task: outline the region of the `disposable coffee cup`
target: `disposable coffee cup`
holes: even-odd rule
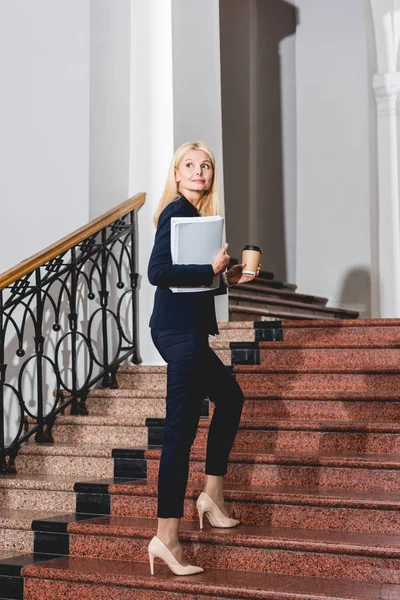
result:
[[[262,250],[258,246],[252,245],[246,245],[242,251],[242,264],[245,264],[245,268],[241,273],[255,276],[257,272],[258,266],[260,262],[260,255],[262,254]]]

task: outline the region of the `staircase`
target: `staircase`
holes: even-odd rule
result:
[[[38,445],[31,441],[22,446],[16,462],[18,475],[0,476],[0,520],[3,557],[0,561],[0,598],[34,600],[71,600],[95,598],[99,600],[251,599],[290,600],[400,600],[400,319],[223,322],[220,335],[210,343],[235,375],[247,397],[226,478],[225,495],[230,513],[244,524],[228,531],[208,526],[200,533],[195,504],[204,476],[206,436],[212,409],[207,400],[193,448],[181,535],[188,560],[205,567],[205,573],[190,577],[175,577],[164,564],[157,563],[155,577],[151,577],[147,557],[147,545],[156,528],[157,476],[162,438],[166,380],[165,367],[123,366],[118,371],[118,389],[93,389],[87,402],[89,416],[60,415],[53,429],[55,445]]]
[[[229,304],[229,321],[236,321],[251,320],[255,321],[264,320],[274,320],[283,318],[290,319],[354,319],[359,316],[358,312],[326,306],[328,299],[323,297],[301,294],[296,291],[297,287],[295,284],[285,283],[275,279],[275,275],[271,272],[262,270],[258,278],[245,284],[235,286],[228,290]],[[238,260],[232,259],[232,264],[236,264]]]

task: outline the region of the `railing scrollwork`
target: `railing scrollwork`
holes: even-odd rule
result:
[[[0,276],[0,473],[15,473],[15,459],[22,443],[29,441],[32,435],[37,443],[53,443],[52,430],[56,417],[70,407],[71,414],[88,415],[86,402],[89,391],[97,384],[107,387],[115,387],[117,367],[125,361],[140,362],[137,343],[137,299],[138,275],[136,271],[136,223],[137,209],[146,201],[143,193],[129,200],[13,269]]]

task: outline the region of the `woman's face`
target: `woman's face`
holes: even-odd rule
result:
[[[179,164],[175,174],[175,178],[178,184],[178,189],[184,196],[189,192],[206,192],[212,186],[214,173],[212,163],[207,153],[201,150],[191,150],[186,153]]]

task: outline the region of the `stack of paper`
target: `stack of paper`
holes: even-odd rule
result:
[[[171,254],[173,264],[212,264],[222,245],[224,219],[219,216],[212,216],[208,217],[171,217]],[[220,275],[215,276],[211,287],[204,286],[198,287],[169,287],[174,293],[189,292],[197,292],[208,291],[219,287]]]

